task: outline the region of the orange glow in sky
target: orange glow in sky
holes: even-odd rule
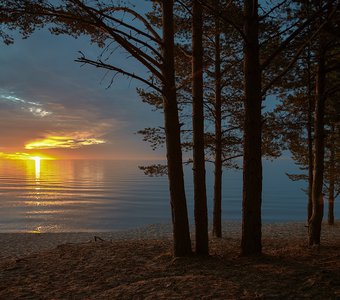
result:
[[[136,90],[141,85],[136,81],[126,80],[125,76],[117,76],[112,84],[110,75],[104,70],[88,68],[84,71],[74,61],[80,49],[99,56],[103,50],[92,45],[86,37],[74,39],[69,37],[51,35],[47,27],[35,31],[29,39],[21,39],[19,34],[15,34],[15,43],[10,45],[0,44],[1,61],[0,76],[0,159],[26,159],[37,152],[61,159],[100,159],[145,160],[164,159],[164,149],[153,151],[140,135],[134,133],[146,127],[160,126],[163,121],[163,114],[155,112],[141,100]],[[126,55],[112,55],[110,63],[121,65],[128,61]],[[143,76],[148,76],[146,70],[132,62],[127,63],[132,72],[139,72]],[[22,156],[16,152],[27,153]]]
[[[10,153],[4,152],[0,152],[0,159],[25,160],[33,160],[37,161],[44,160],[56,159],[55,155],[50,155],[44,154],[40,152],[38,153],[34,151],[54,150],[63,149],[77,149],[89,146],[104,144],[107,142],[104,140],[91,137],[87,137],[86,135],[81,135],[73,137],[71,136],[65,136],[49,135],[45,137],[47,138],[31,141],[26,142],[24,146],[25,150],[33,151],[33,153],[19,152]]]
[[[25,145],[25,149],[29,150],[36,149],[46,149],[67,148],[74,149],[79,148],[83,146],[87,146],[101,144],[105,143],[105,141],[103,140],[98,139],[94,138],[75,138],[68,136],[49,136],[47,138],[28,143]]]
[[[22,160],[33,160],[36,162],[42,160],[54,160],[57,158],[49,156],[48,156],[44,154],[36,154],[32,155],[28,153],[25,153],[18,152],[14,153],[0,153],[0,159]]]

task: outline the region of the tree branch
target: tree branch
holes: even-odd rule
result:
[[[261,69],[263,70],[269,66],[269,65],[275,57],[283,51],[291,41],[295,38],[320,14],[323,9],[322,7],[320,10],[316,12],[310,17],[301,25],[288,37],[281,44],[261,65]],[[321,26],[322,28],[329,20],[334,14],[336,11],[336,7],[335,7],[328,17],[326,21],[321,25],[320,26],[317,31],[319,31]]]
[[[275,10],[287,2],[287,0],[283,0],[283,1],[279,3],[267,12],[266,14],[262,15],[259,19],[259,21],[261,21],[267,17]]]
[[[200,2],[202,6],[207,8],[215,14],[215,16],[219,17],[220,18],[224,21],[232,26],[240,35],[245,41],[246,39],[246,37],[242,29],[237,26],[234,22],[225,16],[223,15],[223,11],[221,10],[217,10],[206,2],[207,1],[198,1]],[[233,2],[231,1],[228,2],[227,7]]]
[[[78,62],[91,65],[100,68],[117,72],[121,74],[132,78],[144,83],[158,92],[162,93],[162,90],[151,82],[133,73],[126,71],[122,69],[109,64],[107,64],[101,61],[96,61],[88,59],[84,56],[83,56],[79,58],[74,61]]]
[[[239,155],[230,156],[223,159],[222,162],[225,162],[236,158],[243,157],[243,154],[237,154]]]
[[[153,34],[154,38],[153,40],[158,43],[160,44],[162,43],[162,39],[161,38],[158,34],[152,27],[148,21],[142,16],[136,12],[131,9],[127,7],[118,7],[114,8],[107,8],[102,11],[113,11],[111,10],[118,11],[122,11],[130,13],[132,15],[141,21],[148,30]]]
[[[95,25],[103,30],[112,36],[116,42],[120,44],[124,49],[140,62],[153,74],[157,77],[163,82],[163,77],[161,73],[155,68],[155,66],[159,67],[159,63],[153,59],[148,55],[132,44],[120,35],[116,33],[115,29],[108,26],[90,9],[79,0],[71,0],[74,2],[82,9],[95,21]]]
[[[319,27],[310,37],[298,50],[294,56],[291,60],[287,67],[277,76],[272,80],[263,88],[262,92],[262,96],[264,96],[266,93],[271,87],[271,86],[285,75],[287,74],[290,69],[298,59],[301,54],[306,46],[318,35],[321,30],[327,24],[328,20],[327,20],[323,22]]]

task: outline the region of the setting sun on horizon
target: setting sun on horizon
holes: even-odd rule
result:
[[[35,162],[43,160],[55,160],[58,158],[43,154],[33,154],[17,152],[13,153],[1,153],[0,151],[0,159],[13,160],[34,160]]]

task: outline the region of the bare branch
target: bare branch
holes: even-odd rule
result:
[[[282,31],[278,31],[275,35],[271,36],[266,40],[259,45],[261,46],[274,39],[281,36],[292,29],[293,28],[297,26],[300,22],[300,21],[301,20],[297,21],[290,26],[289,26],[283,30]]]
[[[148,21],[142,16],[136,12],[131,9],[127,7],[117,7],[115,8],[107,8],[103,10],[104,12],[109,11],[113,11],[111,10],[118,11],[122,11],[130,13],[132,15],[141,21],[144,25],[153,35],[155,39],[153,40],[158,43],[161,44],[161,38],[158,34],[152,27]]]
[[[234,159],[238,158],[243,157],[243,154],[237,154],[239,155],[230,156],[223,159],[222,162],[224,162]]]
[[[112,28],[108,26],[90,9],[79,0],[72,0],[81,8],[95,21],[95,25],[102,29],[106,32],[110,34],[114,39],[119,44],[135,58],[140,62],[153,74],[157,77],[163,82],[163,77],[161,73],[155,67],[159,67],[159,63],[131,43],[121,36]]]
[[[103,18],[109,19],[110,20],[118,24],[123,26],[128,29],[132,30],[138,34],[139,34],[159,44],[161,44],[161,40],[159,39],[157,39],[151,35],[148,34],[138,28],[127,23],[119,19],[107,14],[103,13],[103,10],[98,10],[92,7],[86,6],[78,0],[70,0],[73,2],[77,5],[79,6],[81,4],[82,6],[87,8],[87,10],[91,10],[95,15],[99,15]],[[113,11],[117,8],[111,8],[112,12]],[[110,8],[106,9],[109,10]]]
[[[224,133],[229,132],[235,130],[239,130],[240,128],[240,126],[232,126],[234,127],[230,127],[222,131],[222,134],[226,134]]]
[[[271,9],[265,14],[260,17],[259,20],[260,21],[264,20],[267,17],[274,11],[281,6],[287,2],[287,0],[283,0],[283,1],[279,3]]]
[[[185,5],[182,1],[178,0],[175,0],[175,2],[179,3],[192,17],[192,13],[191,9],[188,8],[187,5]]]
[[[162,59],[162,56],[158,50],[153,47],[148,43],[144,41],[133,36],[132,35],[125,32],[116,28],[113,30],[119,34],[126,37],[129,40],[131,40],[136,42],[147,48],[153,52],[159,59]],[[160,67],[160,65],[155,59],[154,61],[156,65],[157,63],[157,67]]]
[[[149,81],[139,76],[134,73],[129,72],[122,69],[109,64],[107,64],[101,61],[96,61],[88,59],[84,56],[82,56],[74,61],[78,62],[91,65],[100,68],[117,72],[121,74],[137,80],[144,83],[158,92],[162,93],[162,90]]]

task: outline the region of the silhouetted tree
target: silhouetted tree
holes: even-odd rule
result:
[[[329,65],[329,52],[334,42],[334,37],[329,36],[327,28],[332,28],[332,19],[338,10],[336,4],[327,1],[326,9],[318,18],[318,24],[326,24],[319,32],[317,42],[316,59],[317,63],[315,99],[314,146],[314,153],[312,199],[312,215],[309,221],[309,245],[311,246],[320,244],[322,220],[323,218],[324,203],[323,194],[324,174],[325,142],[325,117],[327,94],[327,76]],[[316,8],[321,10],[322,1],[316,5]],[[339,68],[338,63],[335,69]]]
[[[2,5],[7,9],[2,10],[0,17],[9,29],[19,29],[25,37],[30,34],[37,28],[53,23],[52,33],[76,36],[83,34],[89,35],[98,45],[104,47],[112,42],[116,43],[147,69],[160,82],[161,87],[143,77],[124,69],[119,68],[103,60],[100,55],[97,60],[91,60],[83,55],[76,61],[88,64],[130,77],[140,81],[162,94],[163,102],[165,137],[166,141],[168,173],[173,227],[174,251],[175,256],[191,255],[191,245],[184,184],[179,121],[175,80],[174,59],[174,38],[173,1],[159,1],[162,13],[162,26],[163,38],[158,34],[144,17],[136,11],[126,6],[109,4],[98,0],[88,4],[80,0],[66,0],[55,3],[47,1],[21,1],[3,0]]]
[[[208,240],[208,224],[207,209],[206,188],[205,173],[204,120],[203,91],[203,13],[202,6],[199,0],[193,0],[192,15],[192,77],[193,81],[192,88],[192,98],[193,108],[192,113],[193,135],[193,167],[194,189],[195,224],[196,242],[196,253],[199,254],[206,255],[209,253]]]

